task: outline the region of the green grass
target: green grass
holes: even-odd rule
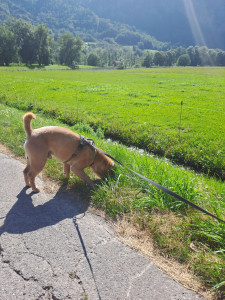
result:
[[[225,68],[175,68],[141,69],[118,71],[66,71],[55,70],[56,66],[51,70],[33,70],[19,71],[18,67],[8,68],[0,68],[0,102],[25,110],[41,111],[47,115],[55,117],[69,125],[73,125],[78,122],[85,122],[95,128],[101,127],[107,136],[120,141],[127,145],[133,145],[144,149],[158,155],[167,157],[175,162],[224,179],[225,175],[225,144],[224,140],[225,124],[225,103],[224,84]],[[180,125],[181,100],[183,105]]]
[[[201,213],[169,196],[118,166],[114,177],[109,177],[105,180],[97,183],[96,190],[90,193],[91,202],[94,206],[103,210],[110,216],[114,218],[127,215],[127,219],[137,224],[141,230],[145,230],[151,234],[163,255],[174,258],[183,263],[187,263],[192,271],[204,284],[213,288],[217,293],[218,299],[222,299],[225,295],[225,225]],[[79,123],[70,128],[78,133],[94,139],[97,146],[106,151],[132,169],[159,183],[209,211],[221,218],[225,216],[225,186],[222,181],[202,175],[198,175],[194,172],[174,165],[166,159],[161,159],[151,156],[145,152],[141,154],[137,151],[129,149],[118,143],[106,141],[100,127],[96,132],[87,124]],[[14,151],[17,155],[24,155],[23,146],[25,135],[22,123],[22,116],[24,112],[0,104],[0,140]],[[63,181],[61,165],[53,159],[48,161],[45,171],[50,177]],[[38,113],[37,119],[32,121],[33,128],[48,125],[67,126],[58,120],[44,117]],[[83,190],[86,194],[88,188],[78,179],[73,176],[70,181],[71,188]]]

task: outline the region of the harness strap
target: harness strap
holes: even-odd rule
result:
[[[89,145],[93,152],[93,162],[88,166],[93,166],[96,154],[96,149],[92,146],[94,146],[94,142],[93,139],[91,139],[87,138],[82,135],[80,135],[80,144],[78,146],[77,150],[73,153],[71,157],[62,163],[66,163],[68,162],[77,156],[82,149],[83,149],[85,145]]]

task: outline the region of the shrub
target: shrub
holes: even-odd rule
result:
[[[191,62],[190,58],[188,54],[184,54],[180,56],[179,57],[177,61],[177,65],[180,66],[189,66]]]

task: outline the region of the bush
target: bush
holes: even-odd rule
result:
[[[188,54],[184,54],[180,56],[179,57],[177,61],[177,65],[180,66],[189,66],[191,62],[190,58]]]
[[[97,66],[99,62],[99,58],[97,54],[94,53],[90,53],[87,59],[87,62],[89,66]]]
[[[143,66],[147,68],[148,68],[152,67],[153,63],[153,57],[148,53],[143,62],[142,65]]]

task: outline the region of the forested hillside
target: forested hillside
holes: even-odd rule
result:
[[[186,47],[191,45],[206,46],[209,48],[219,48],[225,50],[225,0],[166,0],[115,0],[111,1],[101,0],[86,0],[88,7],[90,8],[101,17],[107,17],[114,21],[123,22],[127,24],[136,26],[139,29],[144,31],[162,41],[170,41],[173,45],[177,44]]]
[[[55,39],[60,34],[64,32],[70,32],[79,37],[84,41],[89,42],[97,42],[102,41],[109,44],[115,44],[131,46],[137,45],[144,49],[148,49],[165,50],[169,48],[169,43],[161,42],[147,34],[138,30],[133,26],[111,21],[105,18],[101,18],[87,6],[91,3],[85,1],[73,0],[5,0],[1,0],[0,5],[0,23],[2,23],[10,17],[22,18],[36,25],[43,23],[55,33]]]
[[[46,24],[56,34],[68,31],[80,36],[85,41],[92,42],[104,40],[110,43],[115,42],[119,44],[134,45],[138,45],[145,48],[151,48],[159,50],[167,50],[170,42],[173,47],[180,46],[187,47],[191,45],[206,46],[209,48],[219,48],[225,50],[225,0],[199,0],[193,1],[189,0],[114,0],[112,1],[102,0],[7,0],[0,0],[0,24],[10,16],[26,19],[35,25],[42,23]],[[156,40],[164,42],[160,43]]]

